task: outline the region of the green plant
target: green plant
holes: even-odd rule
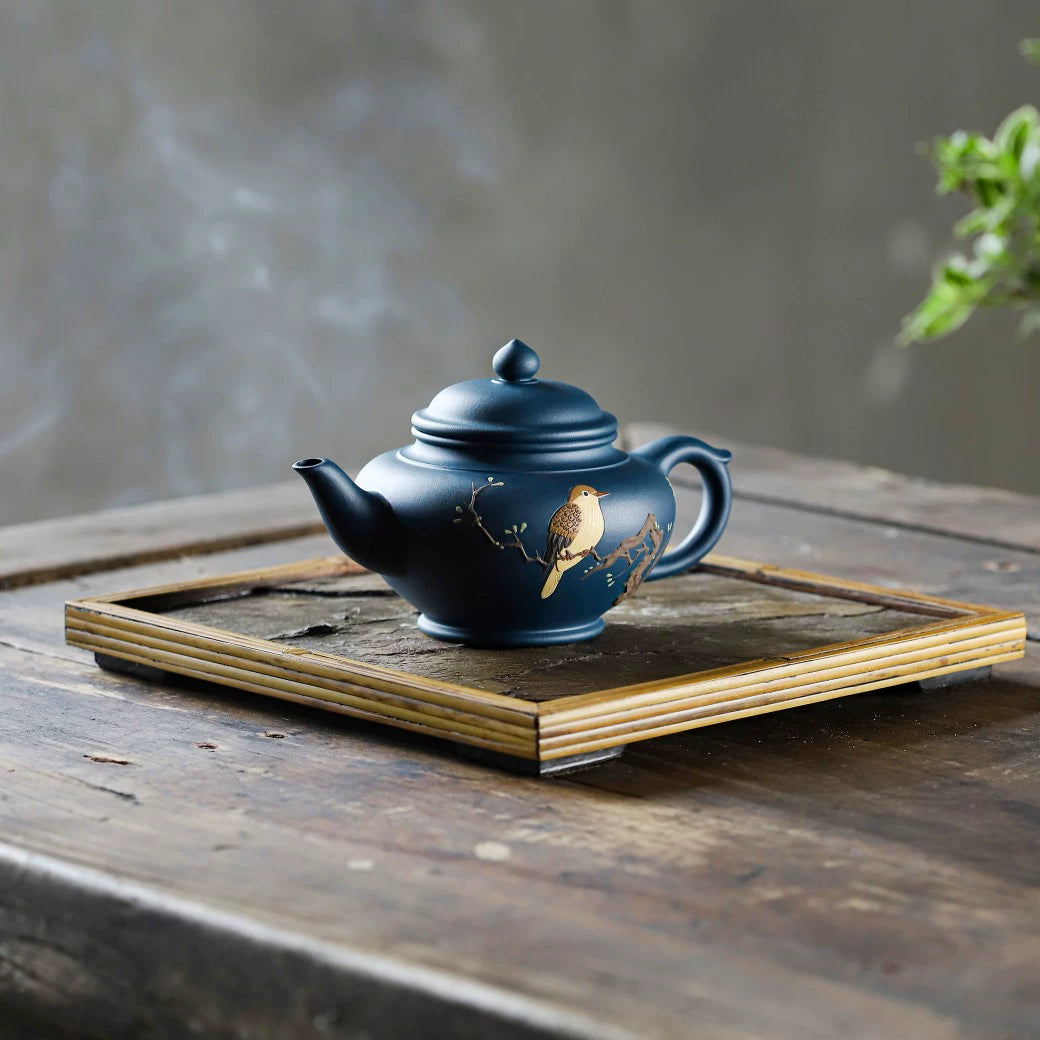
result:
[[[974,239],[970,254],[954,253],[936,268],[930,290],[918,307],[904,319],[898,342],[905,344],[939,338],[960,328],[979,307],[1011,306],[1025,311],[1020,327],[1024,335],[1040,330],[1040,112],[1029,104],[1007,115],[992,138],[959,130],[949,137],[935,139],[930,151],[939,176],[937,190],[943,194],[961,190],[973,201],[974,209],[954,226],[956,237]],[[1040,39],[1030,39],[1019,44],[1024,57],[1040,65]]]

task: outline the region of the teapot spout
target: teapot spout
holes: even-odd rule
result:
[[[382,574],[392,573],[402,556],[402,548],[397,533],[398,523],[388,502],[380,495],[364,491],[337,465],[329,459],[309,458],[295,462],[292,467],[307,483],[328,531],[336,544],[350,558],[367,569]]]

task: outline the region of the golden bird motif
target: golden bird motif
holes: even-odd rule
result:
[[[566,571],[581,561],[587,552],[595,547],[604,534],[604,523],[599,500],[609,494],[587,485],[577,485],[570,490],[567,501],[555,511],[549,522],[546,546],[543,556],[545,563],[545,580],[540,597],[544,599],[552,595]]]

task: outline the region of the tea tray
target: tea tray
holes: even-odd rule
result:
[[[715,554],[686,575],[651,584],[610,612],[605,633],[590,642],[555,647],[485,650],[432,640],[415,629],[415,611],[377,577],[342,557],[319,559],[215,578],[71,601],[66,606],[66,641],[94,652],[100,666],[158,679],[175,674],[321,708],[439,738],[490,763],[542,775],[593,765],[616,756],[631,742],[910,682],[929,688],[1024,655],[1025,622],[1022,614],[792,570]]]

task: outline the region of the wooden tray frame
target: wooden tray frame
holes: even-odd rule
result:
[[[233,593],[237,589],[362,573],[362,569],[343,557],[322,558],[217,577],[70,601],[66,605],[66,642],[94,652],[101,666],[156,677],[167,671],[447,739],[490,761],[542,775],[589,765],[617,755],[630,742],[914,681],[928,680],[1016,659],[1024,655],[1026,630],[1024,614],[860,583],[713,554],[698,569],[734,578],[887,607],[929,618],[928,622],[886,634],[652,682],[562,697],[537,703],[230,632],[143,609],[142,601],[160,600],[166,609]]]

